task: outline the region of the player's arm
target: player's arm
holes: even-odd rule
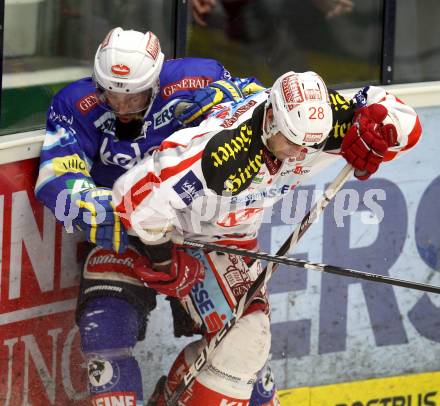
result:
[[[355,176],[361,180],[368,179],[378,168],[383,161],[390,160],[413,147],[419,140],[421,136],[421,125],[415,110],[381,88],[370,86],[359,91],[355,97],[356,110],[352,124],[344,138],[341,147],[341,153],[344,157],[355,169]]]
[[[127,243],[127,237],[123,227],[114,213],[110,189],[97,187],[90,173],[93,163],[92,159],[95,155],[98,147],[98,140],[88,134],[86,129],[82,126],[81,121],[63,100],[55,96],[47,114],[46,132],[43,147],[41,152],[39,173],[35,189],[36,197],[53,212],[56,218],[71,233],[75,228],[84,231],[87,239],[93,243],[120,252],[124,250]]]
[[[421,127],[419,119],[415,110],[381,88],[369,86],[362,89],[351,99],[346,99],[339,92],[328,90],[333,113],[333,127],[325,147],[325,151],[340,154],[355,168],[355,176],[362,180],[368,179],[372,174],[376,172],[380,164],[384,161],[390,160],[413,147],[421,137]]]
[[[62,98],[55,96],[47,112],[46,131],[43,146],[41,151],[39,172],[35,190],[36,197],[57,216],[57,220],[63,223],[69,220],[58,213],[59,205],[64,202],[68,213],[70,206],[72,193],[76,193],[96,186],[90,174],[93,162],[91,153],[98,147],[87,142],[85,131],[82,127],[79,119]]]
[[[176,211],[182,209],[191,204],[193,200],[206,186],[201,176],[200,162],[203,145],[193,145],[175,144],[168,139],[162,144],[161,148],[129,170],[116,181],[113,190],[113,197],[117,211],[126,227],[137,235],[147,247],[147,256],[141,256],[133,268],[137,275],[146,285],[168,296],[182,297],[187,294],[195,283],[203,279],[204,271],[202,264],[196,259],[187,254],[182,246],[172,243],[171,237],[174,231],[179,228]]]
[[[196,90],[190,97],[177,103],[175,110],[175,116],[182,124],[182,126],[194,126],[199,124],[209,113],[213,107],[221,103],[232,102],[237,102],[250,95],[265,89],[261,82],[254,77],[242,78],[231,76],[228,70],[216,62],[220,67],[220,78],[204,88]]]

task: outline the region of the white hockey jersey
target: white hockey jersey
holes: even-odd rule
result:
[[[382,89],[375,87],[361,89],[355,100],[348,101],[336,92],[329,91],[333,112],[333,129],[324,150],[317,152],[305,147],[300,156],[282,161],[275,159],[263,145],[261,136],[265,102],[268,96],[268,91],[258,93],[237,104],[230,103],[218,106],[207,120],[198,127],[179,131],[164,141],[155,153],[142,161],[116,181],[113,191],[115,205],[125,225],[135,231],[144,242],[153,244],[159,242],[158,237],[171,228],[175,228],[186,237],[210,242],[225,241],[236,242],[255,238],[262,222],[264,208],[273,205],[307,178],[311,177],[333,162],[338,153],[344,135],[350,126],[354,111],[360,105],[381,103],[389,110],[385,123],[392,122],[398,131],[398,144],[387,153],[386,159],[390,159],[415,145],[421,134],[421,126],[415,111]]]

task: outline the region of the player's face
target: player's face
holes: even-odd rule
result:
[[[127,122],[141,118],[140,113],[144,111],[148,106],[151,100],[152,90],[150,89],[143,92],[135,94],[125,94],[108,91],[103,92],[102,96],[103,100],[114,112],[121,122]]]
[[[275,133],[267,139],[267,144],[268,148],[277,159],[282,160],[289,158],[298,158],[303,153],[304,147],[296,144],[287,139],[280,130]],[[270,107],[267,111],[266,119],[263,125],[266,126],[266,130],[272,126],[274,118],[273,112]]]
[[[288,140],[281,132],[278,132],[272,136],[267,140],[268,148],[277,159],[282,160],[289,158],[295,158],[299,157],[305,147],[296,144]]]

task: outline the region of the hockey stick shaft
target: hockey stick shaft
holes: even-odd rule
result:
[[[179,398],[194,380],[208,362],[212,354],[228,332],[232,329],[236,322],[242,315],[245,310],[252,302],[255,297],[270,278],[275,270],[273,261],[263,270],[247,291],[241,298],[233,310],[231,318],[222,328],[210,341],[208,345],[204,347],[186,373],[174,392],[167,401],[167,406],[176,406]],[[294,231],[284,243],[277,252],[277,255],[284,255],[296,245],[305,232],[333,198],[354,171],[351,165],[347,164],[339,173],[331,184],[327,188],[321,198],[306,215]]]
[[[285,255],[295,247],[302,236],[318,218],[324,209],[334,197],[344,184],[351,176],[353,172],[353,168],[350,164],[346,164],[327,188],[324,192],[322,197],[308,213],[304,217],[301,222],[278,250],[276,255]]]
[[[345,276],[358,278],[366,280],[394,285],[433,293],[440,294],[440,287],[411,281],[403,280],[377,274],[364,272],[352,269],[324,264],[316,263],[289,257],[269,254],[261,251],[257,252],[239,248],[235,248],[197,241],[189,239],[184,241],[184,245],[196,248],[202,248],[214,251],[228,253],[267,261],[276,264],[280,264],[308,269]]]

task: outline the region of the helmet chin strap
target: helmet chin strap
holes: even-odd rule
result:
[[[262,142],[270,152],[270,148],[268,145],[268,139],[270,138],[278,132],[277,127],[274,121],[274,117],[272,115],[272,121],[271,123],[267,123],[267,112],[269,107],[271,107],[271,104],[268,99],[265,105],[264,110],[263,120],[262,127]]]

